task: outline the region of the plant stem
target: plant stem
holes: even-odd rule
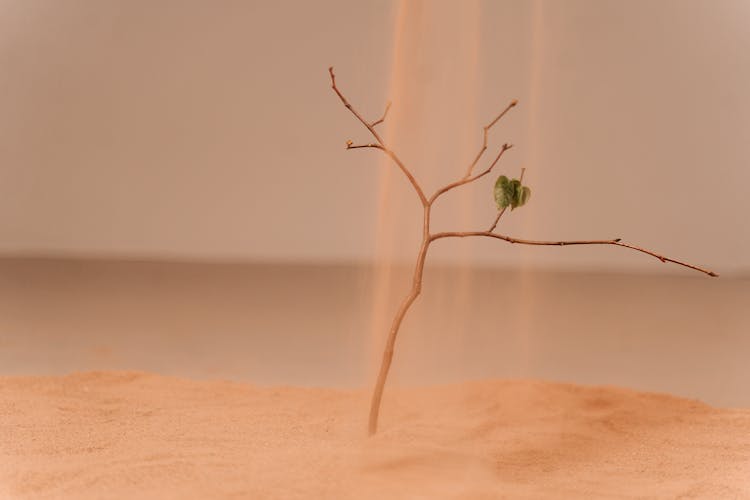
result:
[[[427,252],[432,240],[429,230],[430,224],[431,206],[427,204],[424,208],[423,225],[423,237],[413,273],[411,290],[402,302],[393,320],[386,342],[379,372],[373,392],[370,409],[368,425],[368,435],[374,435],[377,431],[378,419],[382,396],[387,378],[392,362],[397,336],[403,319],[421,292],[424,268]]]
[[[502,209],[498,211],[497,215],[492,225],[487,232],[491,233],[492,232],[494,231],[498,224],[500,219],[505,212],[507,208],[508,207],[503,207]]]
[[[371,401],[368,429],[370,435],[375,434],[377,430],[379,411],[385,384],[392,362],[396,339],[403,319],[421,292],[425,260],[429,246],[435,240],[449,238],[488,237],[516,244],[547,246],[590,245],[610,245],[623,247],[655,257],[664,263],[669,262],[695,270],[714,277],[719,275],[711,271],[685,262],[672,259],[643,248],[621,242],[620,238],[606,240],[545,241],[520,239],[499,234],[493,232],[506,209],[499,211],[493,224],[488,231],[456,231],[430,234],[430,218],[432,205],[443,194],[455,188],[475,181],[490,173],[502,156],[512,145],[504,144],[492,163],[482,173],[471,175],[487,148],[488,131],[510,110],[518,104],[514,99],[496,118],[483,128],[483,141],[482,146],[462,178],[439,189],[428,199],[412,173],[392,149],[388,148],[374,127],[384,121],[390,107],[389,102],[380,120],[369,122],[352,106],[337,87],[333,68],[329,67],[329,72],[332,89],[347,109],[359,120],[375,139],[377,143],[355,144],[350,140],[346,144],[346,149],[374,148],[382,151],[391,158],[406,177],[414,189],[424,209],[423,228],[423,236],[413,275],[412,288],[401,304],[394,318],[388,335],[378,376]],[[526,169],[522,169],[521,182]]]

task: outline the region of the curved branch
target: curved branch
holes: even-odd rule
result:
[[[331,80],[331,86],[334,91],[347,109],[360,121],[376,140],[379,146],[371,145],[359,146],[362,147],[376,147],[382,150],[392,159],[407,178],[415,190],[423,206],[427,206],[428,202],[426,197],[423,191],[411,172],[403,163],[394,152],[387,147],[380,136],[374,128],[375,125],[385,119],[385,115],[390,105],[386,110],[382,119],[371,124],[364,119],[354,108],[336,86],[335,75],[332,67],[328,67]],[[347,149],[353,149],[352,144],[348,142]]]
[[[515,243],[528,245],[551,246],[586,245],[609,245],[618,246],[631,249],[655,257],[664,263],[669,262],[695,270],[713,277],[718,277],[718,274],[709,270],[680,261],[665,257],[652,251],[624,243],[619,238],[607,240],[583,240],[561,241],[550,241],[528,240],[515,238],[487,231],[476,231],[472,232],[442,232],[431,235],[430,242],[444,238],[455,237],[459,238],[468,237],[489,237],[499,239],[511,243]]]
[[[441,195],[459,186],[470,183],[490,173],[505,152],[513,147],[513,145],[505,143],[502,147],[500,151],[488,168],[476,175],[462,178],[439,189],[430,197],[428,203],[431,204]]]

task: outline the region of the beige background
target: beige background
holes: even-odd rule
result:
[[[421,101],[399,102],[393,78],[400,68],[393,56],[399,33],[399,4],[384,1],[260,2],[1,1],[0,10],[0,252],[6,254],[56,254],[98,256],[303,261],[367,261],[376,255],[379,196],[387,192],[406,224],[419,224],[419,212],[400,178],[380,179],[383,169],[375,151],[343,151],[344,140],[367,138],[328,89],[326,66],[335,64],[342,88],[367,116],[377,116],[389,96],[394,98],[393,117],[408,116],[419,136],[400,134],[403,154],[430,190],[460,174],[479,142],[481,125],[513,97],[522,103],[495,133],[494,146],[506,141],[516,144],[501,169],[512,175],[525,165],[533,202],[504,222],[507,233],[534,238],[622,237],[732,275],[750,269],[747,142],[750,131],[750,5],[743,0],[699,1],[431,2],[420,14],[418,2],[406,2],[414,22],[406,26],[417,63],[406,70]],[[498,246],[495,242],[449,242],[434,253],[437,261],[471,257],[484,264],[654,270],[653,261],[615,249],[524,249]],[[489,180],[436,211],[437,227],[485,227],[493,214]],[[405,241],[396,254],[410,258],[414,248]]]
[[[375,150],[344,151],[345,139],[369,140],[330,90],[326,67],[335,64],[341,87],[367,117],[379,116],[387,99],[395,101],[384,133],[429,191],[461,175],[479,144],[481,127],[514,97],[522,103],[492,132],[491,153],[505,140],[515,144],[498,171],[515,176],[524,165],[533,193],[530,204],[502,220],[500,230],[528,238],[621,237],[723,273],[718,280],[616,248],[529,248],[492,241],[441,241],[430,250],[423,294],[404,322],[390,383],[395,385],[489,378],[538,378],[667,392],[725,406],[749,406],[750,282],[746,145],[750,129],[749,5],[743,1],[368,2],[14,1],[0,1],[0,353],[3,374],[62,374],[77,370],[133,369],[184,376],[294,385],[370,385],[389,323],[409,284],[409,269],[373,264],[413,258],[419,236],[420,208],[404,179]],[[490,178],[445,197],[435,208],[435,228],[486,228],[494,215]]]

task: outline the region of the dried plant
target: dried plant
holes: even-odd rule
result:
[[[377,430],[379,411],[384,388],[392,361],[396,339],[404,317],[421,292],[425,260],[430,245],[439,240],[447,238],[486,237],[517,244],[549,246],[588,245],[609,245],[627,248],[652,256],[664,263],[669,262],[692,269],[713,277],[719,276],[712,271],[658,254],[652,251],[622,242],[620,238],[595,240],[551,241],[527,240],[496,233],[496,226],[508,207],[513,210],[527,203],[531,193],[530,189],[522,184],[524,171],[522,170],[518,179],[510,179],[504,175],[499,176],[494,186],[494,196],[498,211],[492,225],[486,231],[456,231],[432,233],[430,229],[431,210],[436,200],[451,190],[478,180],[491,173],[505,152],[513,147],[509,144],[503,144],[494,158],[486,168],[475,174],[475,170],[488,147],[488,133],[495,124],[517,105],[517,100],[511,101],[490,123],[483,127],[482,145],[461,178],[444,186],[428,197],[410,170],[386,144],[375,127],[384,122],[392,104],[388,103],[381,118],[371,122],[367,121],[349,102],[337,87],[333,67],[329,67],[332,89],[344,105],[370,133],[376,142],[356,144],[350,140],[346,142],[346,149],[375,148],[386,154],[402,172],[413,188],[423,207],[422,238],[414,270],[411,290],[403,300],[394,317],[388,335],[377,380],[372,395],[367,432],[372,436]]]

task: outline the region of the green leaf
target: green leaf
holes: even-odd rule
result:
[[[518,204],[516,205],[521,206],[525,205],[528,201],[529,200],[531,191],[529,190],[531,189],[524,185],[519,193]]]
[[[522,185],[519,179],[510,179],[502,174],[497,180],[494,187],[494,197],[499,211],[510,206],[512,210],[518,207],[526,204],[530,196],[530,189]]]
[[[520,194],[522,190],[522,186],[519,180],[515,179],[510,181],[509,195],[511,200],[511,211],[516,208],[519,204]]]
[[[510,184],[510,180],[502,174],[497,180],[494,187],[494,197],[499,210],[508,207],[512,201],[512,194]]]

